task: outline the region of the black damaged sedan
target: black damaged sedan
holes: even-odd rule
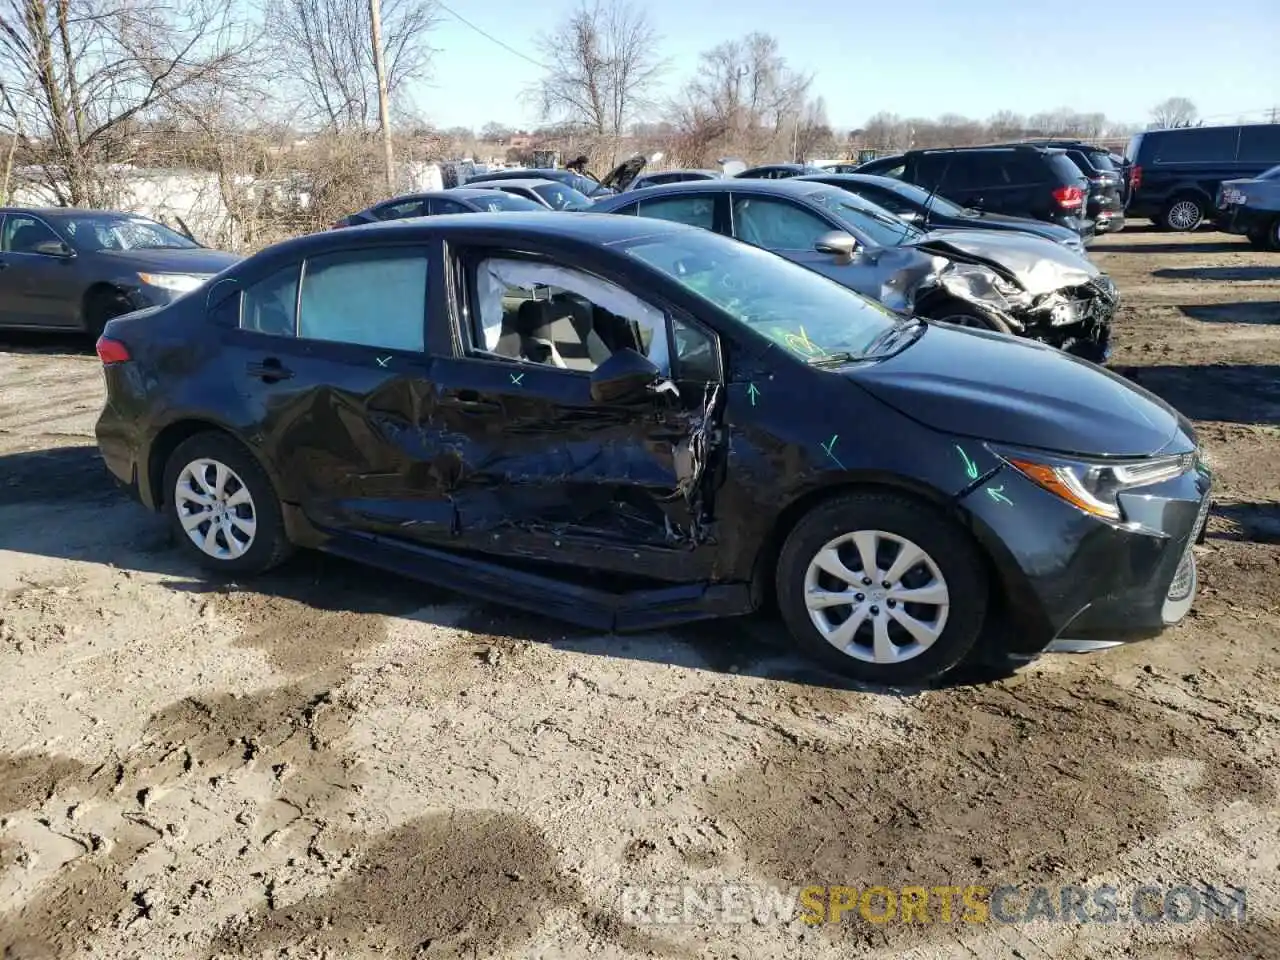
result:
[[[555,213],[448,216],[310,235],[266,249],[171,304],[112,320],[98,344],[109,392],[96,432],[107,466],[147,507],[166,513],[183,548],[213,571],[241,577],[270,568],[297,546],[320,549],[500,602],[622,633],[777,607],[799,647],[856,678],[892,685],[938,677],[980,650],[1026,657],[1047,648],[1081,649],[1153,635],[1186,615],[1197,587],[1192,546],[1202,529],[1211,485],[1190,424],[1162,401],[1109,372],[1034,342],[946,324],[899,318],[879,304],[771,253],[698,229],[644,218]]]

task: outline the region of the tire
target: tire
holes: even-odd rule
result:
[[[189,437],[174,450],[165,465],[163,485],[164,509],[181,548],[208,570],[221,576],[252,576],[274,567],[288,556],[292,548],[286,536],[279,499],[266,472],[246,448],[229,435],[211,431]],[[198,515],[199,484],[193,477],[203,476],[207,485],[217,480],[219,465],[228,471],[228,479],[210,506],[214,516],[192,528],[198,536],[213,533],[212,550],[199,545],[188,530],[189,517]],[[184,498],[178,492],[179,482],[198,495]],[[240,488],[247,490],[247,502],[234,502]],[[254,520],[252,531],[243,524],[246,519]],[[228,517],[224,525],[217,518]]]
[[[96,340],[102,333],[107,323],[115,317],[131,312],[134,308],[119,290],[112,288],[101,288],[92,292],[87,296],[84,305],[83,316],[84,330]]]
[[[998,316],[985,312],[973,305],[957,300],[946,300],[928,309],[926,314],[929,318],[939,322],[946,322],[962,326],[1011,335],[1014,331]]]
[[[1192,232],[1202,225],[1206,215],[1202,202],[1194,196],[1184,194],[1173,197],[1164,209],[1161,219],[1161,226],[1171,231],[1186,233]]]
[[[926,502],[896,494],[869,491],[845,494],[821,504],[803,517],[787,537],[777,562],[776,587],[779,610],[797,644],[809,655],[853,679],[880,685],[915,685],[941,676],[962,662],[973,650],[985,621],[988,602],[988,579],[984,560],[965,531]],[[896,576],[868,584],[862,577],[859,544],[852,541],[855,533],[860,544],[871,538],[880,545],[875,576]],[[940,603],[906,603],[891,596],[899,589],[920,589],[941,584]],[[923,559],[904,571],[892,570],[896,552],[909,544],[923,553]],[[851,601],[810,610],[808,601],[814,593],[851,593]],[[925,644],[903,627],[902,615],[923,625],[937,627]],[[892,662],[882,654],[877,662],[874,645],[880,624],[891,641]],[[846,576],[843,580],[817,567],[817,558],[825,552],[830,565],[833,551]],[[863,619],[848,644],[841,648],[838,630],[861,612]]]
[[[1276,217],[1269,225],[1263,238],[1263,248],[1275,251],[1280,251],[1280,217]]]

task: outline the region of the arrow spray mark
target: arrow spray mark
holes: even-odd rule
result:
[[[756,404],[757,398],[760,392],[754,383],[750,383],[748,388],[748,392],[753,408]]]
[[[833,435],[826,443],[820,444],[829,457],[842,469],[844,469],[843,465],[834,453],[834,447],[839,435]]]
[[[965,461],[966,473],[970,479],[976,479],[979,475],[976,463],[970,459],[965,451],[957,445],[955,447]]]
[[[995,488],[987,487],[986,491],[989,496],[994,502],[1012,505],[1012,501],[1005,497],[1002,492],[1004,488],[1002,484],[1000,487]]]

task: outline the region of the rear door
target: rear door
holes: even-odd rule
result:
[[[454,511],[447,500],[432,498],[433,485],[425,482],[434,453],[414,441],[413,430],[422,401],[420,385],[431,369],[425,346],[426,302],[436,254],[426,242],[381,242],[365,239],[313,257],[270,265],[243,284],[220,283],[210,292],[212,320],[221,326],[230,371],[248,418],[273,454],[277,475],[288,478],[289,494],[314,525],[326,530],[404,535],[427,542],[451,537]]]

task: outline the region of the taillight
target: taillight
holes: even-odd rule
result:
[[[1052,191],[1052,195],[1056,202],[1064,209],[1072,209],[1082,206],[1084,199],[1084,191],[1078,186],[1063,186]]]
[[[1142,178],[1142,167],[1138,165],[1131,166],[1129,180],[1131,190],[1135,190],[1140,186]]]
[[[132,359],[128,349],[124,343],[103,335],[96,341],[96,351],[99,358],[104,365],[109,365],[127,362]]]

